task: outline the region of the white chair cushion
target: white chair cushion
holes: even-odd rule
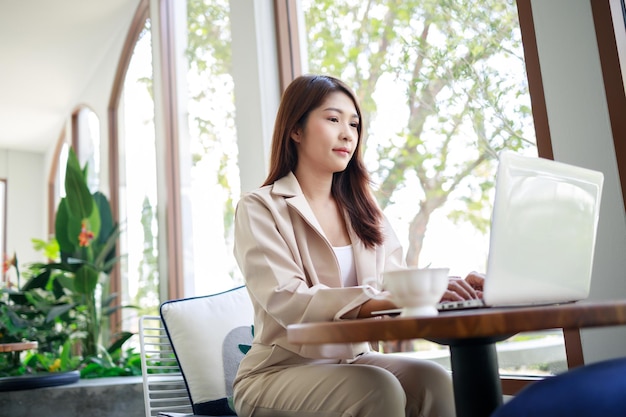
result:
[[[195,414],[214,415],[221,415],[226,412],[224,407],[232,393],[232,385],[239,363],[247,350],[242,345],[250,345],[252,341],[253,308],[245,286],[241,286],[228,291],[212,295],[168,301],[161,305],[160,312],[163,322],[183,374],[192,401]]]

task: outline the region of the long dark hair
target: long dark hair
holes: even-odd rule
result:
[[[360,107],[352,90],[342,81],[334,77],[323,75],[304,75],[293,80],[283,94],[275,122],[270,159],[270,172],[263,185],[271,184],[295,170],[298,160],[298,156],[295,143],[291,138],[291,133],[300,128],[304,129],[310,112],[320,106],[329,94],[340,91],[351,98],[359,117],[357,148],[344,171],[334,173],[331,191],[340,208],[347,211],[352,227],[367,248],[383,242],[383,234],[381,228],[382,213],[371,192],[369,175],[363,162],[361,137],[363,125]]]

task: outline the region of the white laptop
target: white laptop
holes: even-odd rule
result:
[[[483,298],[485,306],[508,306],[561,303],[582,300],[589,295],[602,189],[604,176],[601,172],[541,158],[524,156],[508,151],[500,153],[491,223],[490,244]],[[462,307],[453,304],[448,306],[440,305],[440,310]]]

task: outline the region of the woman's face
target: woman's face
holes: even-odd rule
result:
[[[298,164],[295,170],[299,173],[309,172],[321,175],[344,171],[356,149],[358,142],[358,128],[360,121],[355,107],[350,97],[342,92],[333,92],[327,96],[322,105],[310,112],[304,127],[299,128],[291,134],[291,138],[296,144],[298,155]]]

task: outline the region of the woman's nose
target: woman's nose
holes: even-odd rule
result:
[[[348,125],[344,126],[341,133],[342,137],[343,140],[352,141],[356,140],[357,138],[357,133],[351,125]]]

